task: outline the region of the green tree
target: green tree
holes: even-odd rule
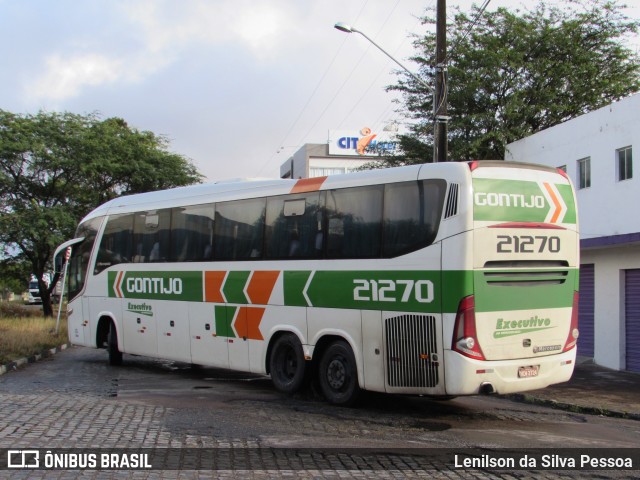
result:
[[[45,316],[53,314],[50,297],[55,282],[48,287],[43,279],[45,273],[51,269],[51,257],[57,245],[72,237],[80,219],[98,205],[117,196],[191,184],[200,181],[202,177],[190,161],[182,156],[168,151],[168,140],[163,136],[129,127],[124,120],[117,118],[102,119],[96,114],[84,115],[41,112],[35,115],[20,115],[0,110],[0,243],[4,250],[4,256],[24,258],[30,264],[31,272],[38,278]]]
[[[27,283],[30,277],[30,265],[20,258],[15,256],[13,257],[3,258],[0,262],[0,298],[5,299],[8,293],[12,292],[18,295],[24,292],[27,288]]]
[[[542,1],[530,11],[512,11],[502,8],[479,15],[480,7],[474,6],[469,14],[457,11],[452,24],[447,27],[448,71],[449,159],[459,161],[475,159],[502,159],[507,144],[608,104],[640,90],[640,65],[638,56],[622,42],[637,31],[640,22],[628,18],[623,14],[624,7],[615,1],[597,0],[581,2],[567,0],[561,6],[550,6]],[[416,163],[432,161],[432,95],[410,77],[404,74],[392,89],[403,91],[406,114],[416,121],[408,134],[400,139],[405,155],[393,162]],[[435,33],[428,33],[415,42],[418,53],[413,59],[419,66],[421,74],[433,85],[435,46]],[[435,26],[435,15],[423,18],[424,25]]]

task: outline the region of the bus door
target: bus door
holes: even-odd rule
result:
[[[158,356],[158,349],[156,316],[159,311],[158,302],[129,299],[122,299],[123,305],[123,322],[122,329],[123,335],[124,351],[128,353],[149,356]]]
[[[227,309],[227,322],[233,326],[234,331],[230,332],[228,340],[229,366],[232,369],[249,371],[249,342],[246,334],[248,322],[247,316],[248,308],[238,307],[231,307]]]
[[[225,305],[215,305],[211,303],[204,303],[190,302],[189,307],[189,318],[191,362],[195,364],[211,366],[221,368],[229,368],[228,342],[227,314]]]
[[[89,346],[93,345],[90,329],[89,305],[84,295],[89,269],[89,265],[96,236],[102,222],[102,218],[95,218],[79,226],[75,239],[66,242],[58,247],[54,255],[54,264],[60,264],[56,257],[63,254],[67,247],[71,247],[66,276],[67,276],[69,300],[68,309],[68,329],[69,339],[72,344]]]
[[[190,341],[190,328],[188,315],[184,315],[186,310],[184,302],[158,301],[158,308],[157,329],[158,355],[163,358],[187,362],[191,362]]]
[[[83,300],[81,296],[68,303],[68,333],[69,339],[72,344],[86,346],[87,344],[84,338],[89,338],[89,334],[85,330],[89,329],[88,321],[88,317],[85,318],[83,306]]]

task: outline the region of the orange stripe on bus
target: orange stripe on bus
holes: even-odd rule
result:
[[[264,340],[264,339],[260,331],[260,324],[265,310],[264,308],[246,307],[240,307],[234,323],[234,328],[238,337],[243,338],[257,340]]]
[[[117,296],[120,298],[124,298],[121,288],[121,285],[124,274],[124,271],[120,271],[117,276],[115,284],[116,297]]]
[[[224,280],[226,275],[226,271],[205,271],[205,302],[224,303],[225,301],[221,291]]]
[[[315,191],[319,190],[324,182],[328,178],[325,176],[323,177],[318,177],[302,179],[298,180],[292,189],[290,193],[302,193]]]
[[[279,271],[254,271],[247,287],[246,291],[251,303],[264,305],[268,304],[271,294],[280,273]]]
[[[555,206],[555,211],[550,221],[552,224],[557,222],[562,210],[562,206],[550,185],[547,183],[543,183],[552,200]]]

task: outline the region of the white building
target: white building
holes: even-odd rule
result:
[[[305,144],[280,166],[280,178],[308,178],[347,173],[361,167],[365,164],[375,161],[395,153],[398,145],[393,131],[372,132],[368,127],[357,131],[330,130],[326,144]]]
[[[614,369],[640,371],[640,177],[640,171],[633,173],[632,148],[640,146],[640,93],[508,145],[504,160],[544,164],[565,169],[577,189],[581,246],[580,299],[580,334],[578,354],[593,357],[596,363]]]
[[[358,168],[372,159],[368,158],[363,158],[347,156],[336,156],[328,154],[328,144],[305,144],[299,149],[286,161],[280,167],[280,178],[309,178],[337,174],[347,173]]]

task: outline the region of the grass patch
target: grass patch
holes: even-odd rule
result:
[[[41,311],[33,312],[23,309],[22,316],[15,306],[11,306],[9,315],[6,308],[0,308],[0,364],[4,364],[23,357],[28,357],[54,347],[67,343],[67,325],[66,316],[61,317],[59,333],[55,335],[56,318],[43,318]]]

